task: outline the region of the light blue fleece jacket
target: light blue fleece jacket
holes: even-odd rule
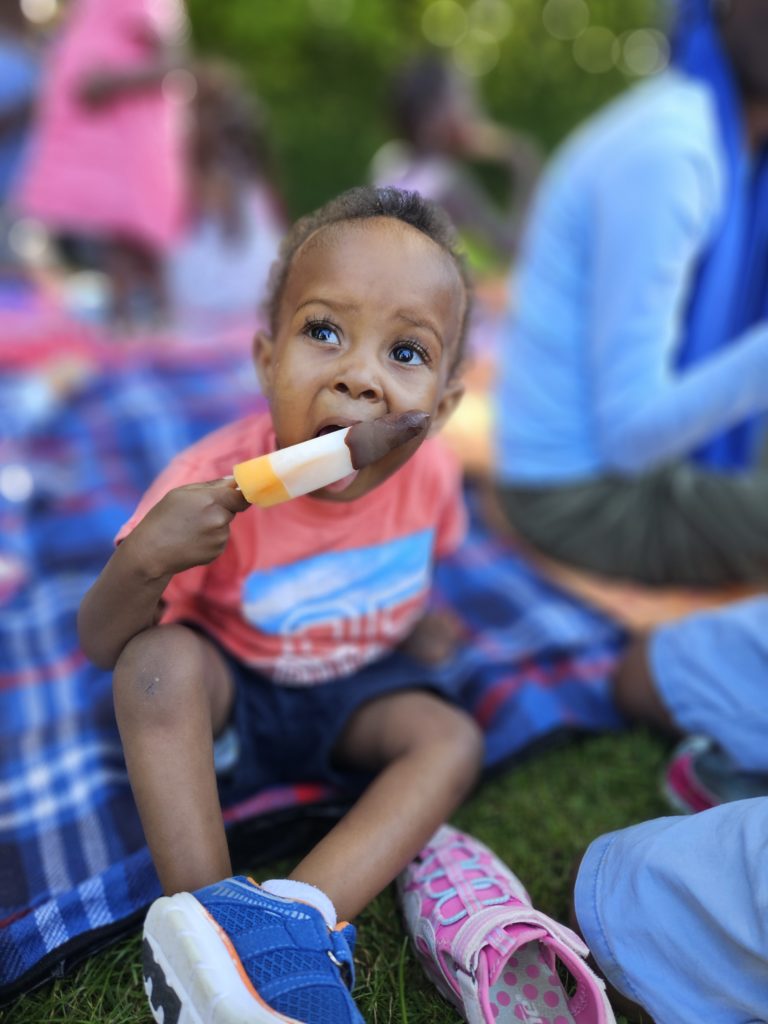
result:
[[[701,443],[750,416],[768,411],[768,324],[761,323],[706,360],[679,371],[676,362],[692,277],[717,227],[724,200],[724,161],[711,94],[705,84],[671,69],[622,95],[575,133],[556,156],[544,178],[532,214],[502,348],[496,396],[496,460],[500,480],[525,486],[566,483],[612,473],[635,475],[691,453]]]

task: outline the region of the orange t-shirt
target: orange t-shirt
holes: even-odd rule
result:
[[[162,622],[188,621],[201,627],[240,660],[279,682],[297,685],[317,683],[347,675],[388,652],[408,634],[423,611],[431,583],[434,560],[459,546],[466,524],[459,465],[437,439],[425,441],[409,461],[373,491],[350,503],[333,503],[307,496],[267,508],[251,507],[233,518],[228,545],[214,562],[177,573],[165,589]],[[236,463],[276,449],[270,414],[263,412],[222,428],[178,455],[148,489],[130,520],[118,531],[117,543],[128,535],[147,513],[172,487],[225,477]]]

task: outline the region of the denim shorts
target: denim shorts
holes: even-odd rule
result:
[[[356,794],[369,783],[372,774],[340,767],[333,763],[332,752],[344,728],[356,710],[371,699],[402,690],[428,690],[453,703],[453,696],[448,687],[431,679],[425,683],[426,672],[422,666],[399,652],[391,654],[346,677],[313,685],[291,686],[277,683],[243,664],[218,647],[231,673],[235,689],[234,705],[229,725],[215,741],[215,756],[220,798],[223,806],[228,806],[271,786],[296,783],[325,783]]]

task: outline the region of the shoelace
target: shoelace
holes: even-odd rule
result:
[[[439,879],[448,878],[445,867],[441,866],[436,869],[423,875],[421,881],[426,895],[437,902],[433,912],[441,926],[450,926],[467,917],[469,912],[463,902],[463,897],[455,885],[435,892],[432,883]],[[499,880],[487,876],[468,879],[466,884],[478,893],[493,888],[500,891],[501,887]],[[475,870],[482,872],[486,870],[479,860],[479,853],[460,860],[459,865],[465,871]],[[509,895],[502,892],[500,895],[487,897],[478,901],[483,908],[507,903]],[[443,904],[456,897],[462,904],[461,909],[449,917],[444,917],[442,913]],[[453,841],[447,849],[461,850],[465,845],[459,841]],[[437,854],[432,854],[430,858],[425,862],[425,866],[429,864],[429,860],[437,860]]]

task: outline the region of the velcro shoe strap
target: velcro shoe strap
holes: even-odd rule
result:
[[[261,927],[247,934],[238,937],[235,947],[241,960],[247,960],[252,956],[289,948],[291,944],[289,936],[283,924],[267,927]]]
[[[500,929],[509,937],[508,953],[511,953],[528,939],[529,928],[539,928],[546,932],[545,942],[555,950],[559,943],[583,959],[589,955],[589,949],[574,932],[534,908],[521,905],[507,904],[502,906],[484,908],[469,918],[455,936],[450,945],[450,954],[463,970],[471,973],[476,969],[480,950],[490,941],[498,949],[496,937]],[[520,926],[518,935],[508,929],[515,926]]]

